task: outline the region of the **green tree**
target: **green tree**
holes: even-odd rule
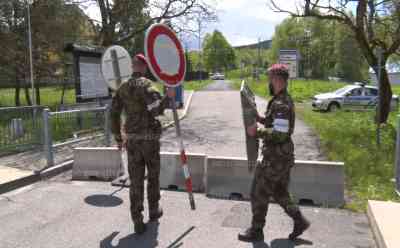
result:
[[[400,1],[396,0],[383,0],[333,1],[307,0],[299,1],[296,11],[290,11],[279,6],[274,0],[269,0],[274,11],[279,12],[287,13],[294,17],[310,17],[322,20],[333,20],[347,26],[354,36],[356,42],[369,65],[377,74],[381,75],[379,96],[381,101],[379,108],[377,119],[377,123],[385,123],[390,113],[390,105],[392,97],[392,91],[386,66],[388,59],[394,54],[398,53],[400,48]]]
[[[221,32],[215,30],[211,35],[207,34],[205,38],[203,47],[204,51],[204,61],[206,69],[210,71],[218,71],[230,69],[235,67],[235,62],[236,58],[234,49],[232,47],[228,42]]]
[[[98,35],[99,45],[107,47],[113,44],[119,44],[136,51],[140,49],[143,43],[143,36],[146,29],[154,23],[159,23],[165,21],[170,22],[174,29],[177,30],[182,28],[179,22],[173,22],[178,19],[186,17],[187,21],[196,17],[208,18],[215,15],[213,8],[202,0],[165,0],[161,1],[139,0],[65,0],[83,7],[97,5],[101,16],[101,25],[96,25],[98,28]],[[95,24],[99,20],[92,20]]]
[[[335,73],[339,78],[343,78],[350,81],[364,81],[368,79],[368,69],[369,67],[360,50],[351,32],[346,26],[342,25],[337,25],[335,35],[335,55],[336,60],[335,69]]]
[[[316,78],[327,78],[330,76],[337,76],[349,81],[358,80],[366,80],[368,67],[362,55],[360,49],[358,49],[354,38],[346,27],[342,24],[334,20],[305,19],[293,17],[289,17],[277,26],[272,42],[272,47],[270,53],[270,61],[279,61],[279,49],[297,49],[300,54],[300,76]]]
[[[81,10],[75,6],[66,4],[63,0],[34,0],[31,4],[32,49],[35,80],[38,81],[45,78],[52,78],[63,75],[64,55],[63,49],[66,41],[72,42],[79,41],[81,35],[88,37],[93,33],[88,25],[87,18]],[[3,51],[5,51],[4,56],[0,56],[0,67],[4,76],[14,82],[15,88],[15,103],[18,107],[21,103],[20,98],[20,88],[24,87],[28,105],[32,103],[28,93],[29,84],[25,83],[29,80],[28,38],[27,29],[28,25],[27,18],[27,2],[23,0],[13,0],[0,2],[0,38]],[[36,84],[36,95],[37,103],[40,104],[40,83]]]

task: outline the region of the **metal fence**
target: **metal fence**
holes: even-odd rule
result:
[[[110,124],[109,118],[110,116],[110,110],[108,105],[103,107],[79,110],[75,110],[56,112],[52,112],[48,109],[44,109],[42,114],[43,122],[43,131],[44,151],[47,162],[47,167],[50,167],[54,165],[55,150],[61,147],[79,143],[98,137],[103,137],[102,145],[109,146],[111,141]]]
[[[0,155],[3,155],[15,152],[19,152],[38,147],[42,144],[42,113],[44,108],[40,106],[34,107],[30,106],[24,107],[12,107],[0,108]]]

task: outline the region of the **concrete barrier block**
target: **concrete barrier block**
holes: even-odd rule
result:
[[[243,158],[227,157],[208,157],[207,161],[207,165],[206,192],[207,195],[221,198],[236,199],[250,199],[250,194],[251,184],[253,177],[253,173],[248,172],[248,164],[247,159]]]
[[[185,181],[180,159],[180,154],[175,152],[161,152],[160,155],[161,160],[160,181],[160,188],[182,190],[186,190]],[[204,192],[205,186],[205,172],[206,156],[203,154],[188,153],[187,156],[189,169],[191,174],[193,187],[193,191],[198,192]]]
[[[398,234],[398,229],[399,223],[398,214],[400,211],[400,203],[368,200],[367,213],[373,234],[378,248],[395,248],[400,247],[400,238]]]
[[[339,162],[302,161],[297,161],[291,172],[291,180],[289,190],[295,200],[299,201],[304,200],[312,200],[314,204],[327,206],[338,207],[344,205],[344,164]],[[250,199],[251,184],[253,179],[253,173],[248,172],[247,160],[244,158],[220,157],[208,157],[207,165],[206,190],[207,195],[225,198],[233,198]]]
[[[344,184],[345,180],[344,171],[344,163],[340,162],[307,161],[296,160],[295,165],[291,172],[291,180],[289,190],[296,200],[312,200],[314,204],[332,207],[340,207],[344,205]]]
[[[119,150],[115,147],[96,147],[92,148],[88,147],[83,148],[74,148],[74,162],[72,172],[72,180],[85,180],[94,179],[101,180],[110,181],[114,179],[119,176],[121,165],[121,154]]]

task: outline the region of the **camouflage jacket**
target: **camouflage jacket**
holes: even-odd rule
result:
[[[268,104],[265,116],[260,122],[264,124],[264,128],[257,129],[257,137],[263,140],[262,152],[264,156],[264,159],[271,160],[279,159],[288,160],[294,160],[294,146],[291,137],[294,131],[295,121],[294,103],[286,90],[275,96],[274,96]]]
[[[160,122],[155,117],[162,114],[167,106],[169,101],[167,96],[162,97],[156,88],[152,85],[152,81],[143,77],[136,77],[121,85],[116,92],[112,100],[111,117],[111,126],[112,132],[117,142],[122,142],[121,131],[121,114],[123,111],[126,119],[123,127],[128,137],[128,139],[132,137],[136,139],[157,139],[160,137],[162,128]]]

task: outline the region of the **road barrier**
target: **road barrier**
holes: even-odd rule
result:
[[[249,199],[251,183],[253,179],[253,173],[249,173],[247,160],[245,158],[229,157],[208,157],[203,154],[197,154],[187,153],[189,167],[191,171],[193,180],[193,189],[198,192],[205,192],[208,196],[229,199]],[[312,203],[318,205],[333,207],[341,207],[345,203],[344,198],[344,163],[340,162],[306,161],[296,160],[295,165],[291,172],[291,180],[289,190],[293,197],[297,202]],[[98,179],[110,180],[115,179],[119,173],[121,168],[120,153],[117,148],[75,148],[75,162],[73,168],[73,175],[86,173],[85,179],[92,179],[91,177]],[[161,152],[160,187],[164,189],[181,190],[185,190],[185,181],[181,171],[178,153],[168,152]]]

